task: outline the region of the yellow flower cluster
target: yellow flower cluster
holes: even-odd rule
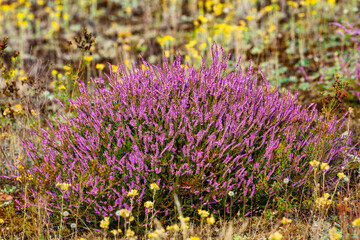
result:
[[[164,229],[158,229],[148,234],[148,237],[151,238],[157,239],[158,238],[165,232]]]
[[[190,221],[190,217],[184,217],[186,218],[179,216],[178,218],[181,222],[183,220],[185,222],[189,222]]]
[[[337,231],[335,227],[331,228],[329,232],[330,238],[332,240],[336,240],[341,238],[343,236],[339,233],[337,233]]]
[[[220,33],[224,34],[225,39],[226,38],[229,38],[234,30],[233,26],[232,26],[228,24],[215,24],[214,29],[215,27],[215,32],[213,33],[217,34],[221,34]]]
[[[215,219],[212,215],[211,217],[207,218],[207,222],[212,225],[215,223]]]
[[[198,212],[199,215],[204,218],[209,216],[209,212],[204,210],[199,209]]]
[[[285,217],[284,216],[281,222],[281,223],[285,225],[288,224],[292,223],[292,220]]]
[[[115,65],[112,65],[112,72],[115,73],[116,73],[119,66]]]
[[[104,229],[108,229],[110,223],[109,220],[110,218],[109,217],[105,217],[100,223],[100,227]]]
[[[100,63],[96,64],[96,69],[99,69],[101,72],[105,67],[105,65],[103,64]]]
[[[62,191],[67,191],[68,189],[71,185],[72,184],[64,183],[58,183],[57,182],[56,187],[60,187]]]
[[[315,5],[317,2],[317,0],[306,0],[304,1],[300,1],[300,4],[303,5],[309,5],[307,6]]]
[[[191,235],[190,240],[200,240],[200,238],[198,237],[192,236]]]
[[[84,61],[87,62],[91,62],[93,59],[93,57],[91,56],[84,56]]]
[[[3,113],[4,116],[8,115],[11,111],[9,108],[6,108]]]
[[[332,203],[333,202],[329,199],[330,195],[331,194],[326,193],[323,195],[324,196],[316,199],[316,204],[317,204],[319,208],[323,208],[326,207]]]
[[[12,10],[17,8],[18,7],[18,3],[14,2],[15,3],[7,4],[0,5],[0,10],[4,12],[7,12],[12,11]]]
[[[130,229],[128,229],[125,234],[127,236],[125,237],[130,237],[135,235],[135,232]]]
[[[150,208],[154,206],[153,202],[149,201],[145,202],[144,206],[147,208]]]
[[[281,233],[277,231],[276,232],[272,234],[269,238],[269,240],[281,240],[283,237]]]
[[[117,229],[112,230],[110,231],[114,236],[122,232],[122,230],[120,229],[115,230]]]
[[[338,179],[342,179],[346,177],[344,173],[339,173],[336,175],[340,178]]]
[[[16,180],[20,182],[22,182],[23,179],[30,181],[34,180],[31,175],[32,174],[28,174],[26,175],[17,177]],[[23,169],[23,167],[21,166],[19,166],[19,169]]]
[[[154,191],[159,190],[159,186],[155,183],[151,183],[150,185],[150,189],[152,190],[156,190]]]
[[[314,168],[317,168],[320,164],[320,162],[315,160],[312,161],[311,160],[309,164]]]
[[[296,2],[294,1],[287,1],[288,5],[293,7],[296,8],[300,5]]]
[[[325,163],[325,162],[320,165],[321,170],[325,169],[326,170],[327,170],[331,167],[327,164],[329,163]]]
[[[12,111],[13,110],[15,114],[20,114],[24,112],[24,110],[22,106],[18,104],[16,104],[16,105],[12,107]]]
[[[176,232],[180,230],[179,226],[176,224],[169,226],[166,227],[166,230],[171,231],[172,231]]]
[[[130,216],[130,211],[126,209],[121,209],[118,214],[118,215],[123,217],[126,218]]]
[[[169,44],[170,44],[175,41],[175,38],[171,36],[168,35],[163,37],[158,37],[157,39],[160,45],[163,46],[168,43]]]
[[[355,219],[352,223],[353,226],[356,227],[360,227],[360,218],[356,218],[358,219]]]
[[[134,197],[138,195],[138,190],[134,189],[132,189],[132,190],[128,192],[127,196],[130,197]]]

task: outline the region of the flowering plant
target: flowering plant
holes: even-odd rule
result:
[[[137,203],[131,215],[144,220],[145,202],[151,199],[156,189],[155,213],[160,218],[169,214],[175,218],[173,196],[174,192],[183,200],[191,199],[192,204],[184,208],[185,216],[190,209],[208,209],[215,213],[216,209],[229,211],[230,202],[245,203],[247,199],[252,198],[257,201],[281,191],[284,179],[292,179],[286,186],[296,195],[299,189],[311,191],[311,169],[307,166],[311,160],[318,158],[332,166],[328,174],[334,176],[346,162],[350,143],[349,137],[341,136],[339,130],[346,119],[326,119],[317,112],[314,106],[303,107],[297,104],[295,96],[289,93],[281,94],[272,88],[263,76],[259,81],[251,65],[246,73],[238,69],[234,72],[227,73],[227,62],[230,56],[226,56],[213,46],[211,66],[206,66],[204,62],[199,70],[182,66],[179,57],[171,66],[165,61],[163,67],[143,63],[145,67],[128,70],[122,65],[117,71],[105,76],[110,84],[106,84],[102,76],[95,81],[97,88],[95,93],[89,93],[83,84],[79,83],[81,94],[76,100],[70,100],[75,112],[75,117],[63,117],[64,121],[59,120],[57,128],[50,124],[50,131],[43,130],[38,135],[41,139],[41,146],[26,140],[25,146],[29,155],[33,160],[34,166],[28,170],[35,182],[29,189],[35,198],[40,192],[49,195],[49,207],[55,217],[60,208],[58,203],[63,194],[65,207],[70,213],[80,209],[80,218],[95,225],[105,216],[120,215],[119,209],[131,209],[133,201]],[[63,193],[56,187],[55,182],[69,182],[69,190]],[[231,204],[231,208],[239,208],[239,204]],[[156,182],[157,189],[153,186],[150,182]],[[111,222],[102,223],[108,227]],[[231,197],[226,197],[231,190]]]

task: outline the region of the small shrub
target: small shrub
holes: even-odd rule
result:
[[[71,213],[64,221],[70,223],[79,218],[78,227],[89,226],[100,229],[100,221],[105,217],[111,217],[106,226],[117,226],[116,211],[123,208],[131,209],[139,230],[146,221],[144,202],[154,199],[154,215],[161,220],[176,220],[174,192],[182,202],[184,216],[194,213],[194,209],[207,209],[217,214],[241,210],[245,213],[249,210],[248,203],[249,198],[263,207],[269,197],[285,192],[285,182],[291,198],[299,198],[305,193],[311,195],[313,174],[309,162],[315,160],[328,163],[329,189],[337,182],[336,175],[348,160],[347,153],[351,150],[349,137],[343,137],[339,130],[345,121],[320,115],[313,106],[304,107],[296,103],[296,96],[289,93],[281,94],[269,86],[265,78],[258,80],[251,67],[245,72],[238,70],[227,74],[227,56],[220,57],[218,49],[213,47],[211,65],[207,66],[203,63],[199,70],[182,66],[178,58],[171,67],[165,62],[162,68],[144,62],[144,67],[134,67],[130,72],[123,65],[106,77],[110,83],[106,85],[102,75],[96,82],[96,93],[89,93],[83,83],[79,82],[81,94],[76,100],[71,100],[75,117],[63,117],[65,121],[58,121],[58,128],[51,125],[49,131],[42,130],[37,136],[41,139],[39,144],[29,141],[25,141],[25,147],[34,164],[31,168],[23,170],[20,177],[32,176],[28,188],[33,198],[45,194],[49,196],[47,208],[51,211],[53,220],[59,221],[61,212],[65,210]],[[155,183],[161,187],[155,194],[150,188],[150,183]],[[135,188],[140,195],[130,198],[126,195]],[[61,190],[59,183],[71,184],[68,190]]]

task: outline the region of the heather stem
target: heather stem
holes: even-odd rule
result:
[[[62,194],[61,205],[60,220],[60,228],[59,235],[59,239],[61,239],[61,234],[63,222],[63,207],[64,197],[64,193]]]

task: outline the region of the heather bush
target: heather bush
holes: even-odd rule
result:
[[[96,93],[89,93],[83,83],[79,82],[81,95],[70,102],[74,109],[74,117],[63,117],[56,127],[49,123],[49,130],[42,129],[38,135],[39,143],[24,141],[28,154],[34,163],[30,169],[21,168],[18,179],[26,185],[29,192],[26,198],[35,199],[39,196],[48,196],[47,203],[41,206],[51,211],[51,219],[60,225],[60,212],[65,210],[71,213],[61,220],[68,224],[76,222],[79,227],[90,227],[100,229],[99,222],[105,217],[110,217],[110,225],[117,226],[118,222],[115,212],[122,208],[131,209],[138,231],[146,222],[145,201],[155,201],[152,214],[161,220],[176,220],[174,193],[181,199],[184,216],[192,214],[195,209],[207,209],[218,216],[230,213],[248,214],[250,200],[263,208],[268,198],[287,192],[291,199],[301,200],[302,196],[311,196],[314,176],[309,161],[327,162],[330,168],[315,172],[320,175],[326,171],[329,180],[327,188],[332,188],[338,181],[336,175],[348,161],[348,154],[351,149],[349,136],[342,136],[340,130],[346,119],[337,120],[329,115],[320,115],[314,107],[297,105],[296,97],[288,92],[281,94],[269,85],[264,77],[258,78],[251,66],[246,72],[236,67],[236,71],[227,73],[228,56],[213,47],[210,67],[203,63],[199,70],[181,64],[178,58],[171,67],[165,60],[162,67],[143,62],[143,67],[133,67],[131,71],[120,65],[117,71],[94,80],[96,85]],[[127,196],[134,188],[140,194],[131,198]],[[155,192],[149,186],[154,182],[161,188]],[[72,184],[65,187],[59,183]],[[33,199],[29,204],[36,205]],[[21,200],[18,205],[25,206]]]

